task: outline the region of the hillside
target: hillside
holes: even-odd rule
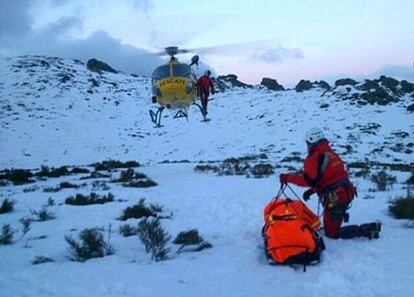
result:
[[[2,60],[1,86],[1,121],[2,133],[1,152],[15,152],[1,158],[2,167],[38,167],[44,165],[86,164],[108,158],[127,159],[138,159],[144,161],[180,160],[185,159],[193,161],[214,159],[219,153],[223,158],[247,154],[267,153],[276,161],[294,152],[303,152],[303,131],[312,126],[322,126],[341,153],[352,152],[351,161],[366,160],[388,162],[411,161],[414,143],[410,140],[413,131],[412,114],[406,110],[413,102],[414,91],[393,96],[394,100],[385,105],[361,105],[354,99],[364,91],[350,85],[337,86],[331,90],[316,88],[301,92],[293,91],[273,92],[259,86],[252,88],[231,88],[216,95],[211,103],[211,116],[214,120],[207,125],[199,122],[200,116],[196,108],[192,108],[188,124],[183,120],[172,120],[172,111],[164,121],[165,129],[154,129],[148,115],[150,104],[150,83],[148,79],[124,74],[105,73],[101,75],[87,70],[84,64],[77,61],[38,57],[22,57]]]
[[[166,111],[162,128],[154,128],[147,110],[157,107],[151,104],[151,86],[148,78],[120,73],[90,71],[81,61],[39,56],[0,58],[0,203],[7,199],[15,202],[13,211],[0,215],[0,226],[8,224],[16,231],[11,245],[0,245],[0,296],[241,296],[301,296],[305,293],[314,296],[414,296],[412,274],[414,241],[410,222],[393,218],[388,211],[389,200],[406,194],[413,175],[414,129],[412,109],[414,90],[412,83],[381,77],[374,81],[357,82],[343,79],[331,87],[319,82],[302,82],[294,89],[274,91],[263,85],[251,86],[240,83],[235,76],[217,77],[220,90],[209,104],[211,122],[204,123],[197,107],[192,107],[188,120],[172,118],[175,113]],[[350,223],[358,224],[379,219],[384,224],[380,240],[326,240],[327,249],[320,265],[309,267],[307,273],[287,267],[269,266],[265,259],[261,234],[263,208],[279,189],[278,174],[301,168],[306,152],[303,132],[314,126],[322,128],[335,149],[342,155],[358,188],[359,196],[353,203]],[[125,224],[136,227],[140,219],[119,220],[126,208],[137,204],[141,199],[160,208],[162,226],[174,238],[179,232],[195,228],[213,246],[198,253],[177,253],[179,246],[169,243],[169,261],[152,262],[137,236],[123,237],[118,228]],[[77,237],[83,229],[96,227],[110,243],[115,254],[82,262],[71,261],[65,236]],[[82,206],[67,204],[67,198],[92,193],[107,197],[111,193],[115,198],[107,203]],[[385,189],[379,189],[371,178],[383,171],[389,179]],[[56,218],[43,221],[37,218],[44,207]],[[30,230],[26,233],[21,230],[22,218],[31,219]],[[51,262],[33,265],[31,261],[40,256],[50,258]],[[317,213],[318,206],[315,198],[308,204]],[[294,187],[295,193],[302,194],[303,189]],[[149,180],[157,184],[148,186]]]

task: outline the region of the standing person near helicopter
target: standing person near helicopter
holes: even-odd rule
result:
[[[207,108],[208,102],[208,98],[210,94],[210,90],[213,95],[215,92],[215,90],[213,82],[211,78],[210,79],[211,74],[211,70],[207,70],[202,77],[199,78],[197,82],[197,86],[199,91],[201,103],[202,105],[202,113],[205,120],[206,120],[206,116],[208,113]]]
[[[329,142],[325,137],[321,129],[317,128],[311,128],[305,135],[308,151],[308,155],[304,161],[304,169],[303,173],[296,173],[280,174],[280,184],[292,183],[302,187],[311,187],[303,193],[303,198],[306,202],[313,193],[317,193],[324,208],[323,219],[324,229],[326,237],[348,239],[358,237],[378,238],[381,227],[381,222],[376,222],[359,225],[350,225],[341,228],[342,223],[347,216],[347,210],[350,204],[356,195],[356,189],[350,181],[344,164],[342,160],[330,146]]]

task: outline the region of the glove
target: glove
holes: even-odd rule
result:
[[[303,199],[304,201],[308,201],[309,200],[311,195],[315,193],[314,192],[312,188],[311,188],[307,190],[303,193]]]
[[[280,174],[279,179],[281,184],[287,184],[289,181],[289,175],[287,174]]]

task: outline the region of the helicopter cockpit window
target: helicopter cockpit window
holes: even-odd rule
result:
[[[189,66],[185,64],[173,64],[173,74],[174,76],[185,77],[191,77],[191,70],[190,66]]]
[[[152,78],[153,80],[157,80],[169,77],[170,75],[170,70],[169,65],[163,65],[165,66],[161,66],[154,70],[153,75],[152,73]]]

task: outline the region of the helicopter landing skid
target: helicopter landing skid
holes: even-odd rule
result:
[[[155,113],[153,110],[149,110],[150,118],[151,116],[151,121],[156,125],[155,127],[157,128],[162,127],[161,122],[162,113],[164,109],[164,107],[159,107]]]
[[[187,115],[186,111],[182,110],[179,110],[174,116],[173,118],[180,118],[185,117],[187,120],[188,122],[188,113]]]

